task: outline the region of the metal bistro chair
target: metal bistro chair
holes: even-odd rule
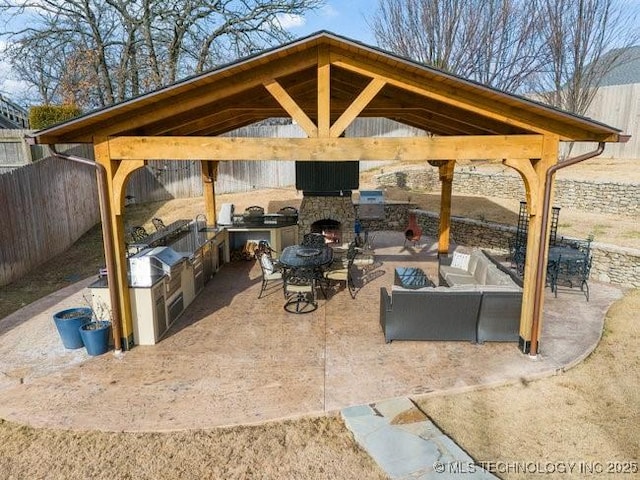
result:
[[[263,294],[266,290],[269,282],[281,282],[283,279],[283,270],[274,263],[270,255],[264,251],[257,256],[262,272],[262,284],[258,299],[261,298]]]
[[[318,233],[308,233],[303,235],[303,239],[301,245],[306,247],[315,248],[324,248],[326,245],[325,238],[322,234]]]
[[[259,240],[257,246],[255,250],[255,256],[258,260],[262,254],[265,253],[270,257],[275,264],[277,264],[277,261],[273,260],[273,252],[277,253],[271,246],[267,240]]]
[[[343,263],[337,268],[331,268],[324,272],[324,277],[329,283],[345,282],[345,286],[349,291],[352,298],[355,299],[356,291],[352,275],[352,271],[357,251],[355,241],[349,244],[346,256],[347,258],[347,263],[345,267]]]
[[[316,295],[316,278],[314,269],[310,268],[296,268],[288,270],[284,277],[284,288],[286,301],[284,307],[285,310],[290,313],[301,314],[310,313],[316,310],[318,307]]]
[[[550,266],[548,271],[550,287],[556,298],[558,293],[558,285],[567,286],[571,288],[575,286],[579,286],[581,291],[585,294],[587,302],[589,299],[589,287],[588,282],[592,261],[592,256],[584,255],[579,258],[562,258],[562,255],[554,262]]]
[[[166,227],[164,223],[161,219],[156,217],[152,219],[152,223],[156,230],[157,231],[167,230],[166,229]]]

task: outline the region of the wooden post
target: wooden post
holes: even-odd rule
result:
[[[123,339],[122,346],[125,351],[129,349],[134,345],[132,314],[129,293],[127,269],[128,269],[126,249],[124,240],[125,236],[124,219],[125,185],[128,177],[136,168],[141,168],[144,164],[143,160],[125,161],[113,161],[109,154],[108,142],[106,138],[94,139],[94,149],[96,161],[103,165],[107,171],[108,181],[108,198],[110,203],[114,253],[116,265],[116,278],[118,283],[114,286],[109,284],[109,288],[116,288],[120,306],[122,334]]]
[[[548,242],[541,246],[541,235],[544,200],[545,179],[547,170],[557,162],[559,140],[557,136],[544,136],[542,158],[529,160],[504,160],[504,164],[516,169],[523,178],[526,192],[529,218],[523,288],[523,296],[520,325],[520,333],[519,346],[523,353],[530,353],[532,333],[532,327],[536,322],[538,338],[542,323],[542,311],[538,312],[538,317],[534,323],[534,301],[537,279],[537,263],[538,251],[544,256],[544,264],[546,265],[548,253]],[[544,299],[544,288],[546,273],[546,268],[542,273],[542,282],[541,303]]]
[[[440,181],[442,182],[441,189],[440,216],[439,228],[438,257],[444,257],[448,256],[450,244],[451,207],[452,195],[452,186],[455,164],[455,160],[443,162],[438,163]]]
[[[202,160],[201,164],[203,187],[205,210],[205,214],[210,225],[217,226],[217,215],[215,193],[215,182],[217,178],[218,162],[214,161]]]

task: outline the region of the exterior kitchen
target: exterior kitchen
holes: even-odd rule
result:
[[[130,297],[133,325],[133,345],[152,345],[158,342],[224,264],[231,261],[233,252],[241,251],[244,246],[265,241],[277,251],[297,242],[297,214],[287,213],[261,214],[255,206],[239,216],[233,213],[233,204],[222,204],[217,226],[208,224],[205,215],[198,215],[193,221],[179,220],[143,238],[128,244],[128,288]],[[98,279],[89,286],[96,318],[110,321],[111,307],[107,276],[101,274]]]
[[[133,325],[133,345],[152,345],[157,343],[225,263],[232,261],[253,260],[253,251],[262,242],[266,242],[277,256],[285,247],[300,243],[305,233],[321,233],[329,246],[340,247],[353,241],[362,229],[384,220],[385,203],[382,190],[360,191],[360,202],[354,201],[353,191],[359,189],[359,162],[296,162],[296,190],[304,192],[300,206],[286,206],[275,212],[267,212],[265,206],[252,205],[243,211],[236,211],[233,204],[221,203],[215,225],[208,222],[204,213],[191,220],[179,220],[165,226],[159,219],[155,232],[127,243],[128,285]],[[101,275],[90,287],[94,311],[99,319],[110,320],[111,311],[107,275]],[[406,204],[400,208],[407,210]]]

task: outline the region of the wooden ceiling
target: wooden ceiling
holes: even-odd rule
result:
[[[329,64],[330,121],[332,125],[360,95],[373,96],[359,113],[358,117],[384,117],[419,128],[438,136],[552,134],[568,141],[621,141],[623,137],[618,129],[492,89],[326,32],[321,32],[311,36],[191,78],[161,89],[38,132],[34,135],[37,143],[93,143],[95,137],[137,136],[216,136],[270,117],[289,117],[281,98],[277,99],[268,86],[275,83],[275,88],[282,89],[314,124],[318,126],[319,66],[323,60]],[[376,78],[379,83],[368,87]]]

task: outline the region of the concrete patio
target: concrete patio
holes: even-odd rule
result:
[[[40,427],[118,431],[162,431],[246,424],[337,411],[346,407],[394,398],[467,390],[548,376],[577,364],[593,350],[600,337],[606,310],[624,292],[611,285],[593,284],[589,303],[578,289],[561,289],[557,299],[546,290],[543,331],[540,354],[534,359],[519,352],[516,343],[402,342],[385,343],[379,323],[379,288],[392,286],[395,265],[421,266],[432,278],[437,278],[436,245],[424,238],[419,247],[404,247],[402,232],[380,232],[375,241],[377,267],[364,274],[370,281],[360,289],[354,301],[344,289],[319,302],[319,308],[311,314],[295,315],[284,312],[282,290],[274,287],[265,298],[258,300],[262,273],[256,262],[227,263],[209,283],[157,346],[138,346],[117,358],[112,353],[90,358],[83,350],[65,351],[50,316],[67,307],[84,305],[83,294],[91,279],[79,283],[28,306],[0,321],[0,418]]]

